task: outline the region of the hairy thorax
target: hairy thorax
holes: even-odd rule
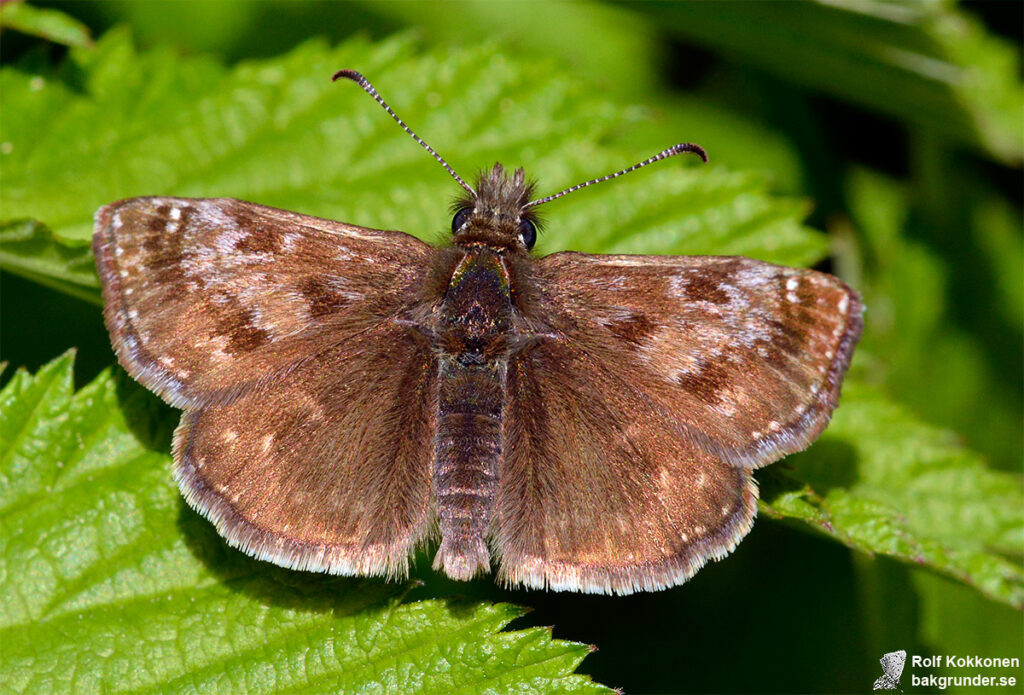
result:
[[[509,273],[501,256],[485,247],[469,250],[454,269],[436,319],[437,325],[438,350],[444,355],[464,364],[481,364],[503,358],[507,353],[508,337],[512,329],[512,315],[511,284]]]

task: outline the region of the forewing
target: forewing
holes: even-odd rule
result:
[[[587,592],[623,594],[661,589],[684,582],[709,560],[725,556],[750,529],[756,509],[757,490],[749,471],[731,466],[679,434],[666,414],[615,373],[605,359],[564,341],[548,339],[522,351],[509,362],[504,420],[504,445],[491,539],[500,562],[500,578],[511,585]]]
[[[207,406],[185,412],[174,439],[175,474],[187,502],[212,521],[229,543],[256,557],[291,568],[349,575],[406,576],[410,551],[427,535],[430,523],[430,460],[436,416],[436,369],[425,339],[402,325],[387,322],[307,359],[269,388],[252,390],[227,404]]]
[[[740,466],[758,467],[806,447],[823,430],[837,404],[841,383],[862,328],[862,308],[858,294],[833,276],[810,270],[788,268],[740,257],[604,256],[565,252],[539,259],[535,271],[539,292],[531,313],[546,317],[543,331],[559,336],[577,349],[601,356],[614,374],[634,385],[651,406],[673,423],[673,427],[709,452]]]
[[[105,303],[105,318],[120,362],[137,380],[178,408],[227,401],[292,369],[299,360],[371,327],[400,310],[421,283],[433,249],[404,233],[372,230],[229,199],[131,198],[103,207],[97,214],[93,245]]]

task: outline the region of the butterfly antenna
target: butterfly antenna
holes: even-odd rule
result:
[[[701,146],[691,143],[680,143],[634,165],[614,173],[578,184],[552,195],[527,203],[524,209],[543,204],[564,196],[577,190],[621,176],[666,158],[687,152],[697,154],[705,163],[709,160],[706,152]]]
[[[353,81],[374,98],[399,125],[419,144],[431,154],[465,190],[475,197],[476,193],[450,166],[436,151],[409,128],[384,100],[368,80],[359,72],[347,69],[336,72],[332,78],[332,82],[344,78]]]

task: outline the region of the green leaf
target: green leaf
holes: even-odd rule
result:
[[[0,267],[61,291],[97,304],[102,302],[90,246],[87,241],[60,239],[48,228],[33,220],[17,220],[10,222],[0,222]]]
[[[887,393],[930,422],[965,434],[967,446],[985,454],[998,469],[1019,470],[1021,458],[1021,418],[1019,382],[1012,375],[1020,370],[1008,359],[988,354],[977,331],[968,331],[956,314],[973,313],[978,302],[986,302],[986,322],[996,325],[1001,314],[1004,325],[993,330],[1003,342],[1019,346],[1021,319],[1024,255],[1021,250],[1018,214],[989,192],[978,193],[970,181],[956,183],[972,199],[967,226],[950,233],[961,238],[956,265],[938,255],[935,249],[913,238],[912,194],[896,181],[857,168],[849,176],[847,188],[864,262],[858,285],[869,308],[864,342],[858,349],[863,359],[870,359],[873,380],[885,385]],[[979,246],[990,259],[985,270],[965,278],[969,260]],[[968,307],[957,312],[953,302],[964,302],[969,291]],[[984,403],[986,407],[963,407],[969,403]]]
[[[822,0],[796,3],[707,2],[655,3],[638,6],[664,27],[738,61],[792,81],[868,107],[911,124],[976,147],[1007,163],[1020,163],[1024,155],[1024,132],[1019,125],[1024,108],[1024,94],[1020,82],[1020,49],[989,34],[950,2]]]
[[[40,37],[52,42],[72,46],[89,47],[92,43],[88,28],[76,19],[57,10],[32,6],[24,2],[12,1],[0,4],[0,29],[10,29]]]
[[[1021,564],[1024,541],[1024,491],[1021,476],[987,469],[980,457],[958,445],[954,435],[922,423],[874,390],[854,382],[845,387],[842,402],[829,428],[812,449],[785,460],[791,471],[770,470],[763,475],[762,508],[770,514],[807,522],[858,550],[886,555],[943,573],[975,588],[987,597],[1024,608],[1024,568]]]
[[[546,193],[628,165],[647,154],[599,144],[625,125],[642,125],[546,62],[513,60],[494,46],[422,54],[401,37],[373,45],[357,38],[332,49],[312,41],[279,58],[244,63],[229,71],[210,61],[156,50],[138,54],[123,31],[104,35],[92,51],[71,51],[70,64],[54,75],[40,75],[5,67],[0,76],[9,117],[0,122],[0,142],[6,143],[5,194],[0,204],[0,218],[29,217],[42,221],[64,238],[88,238],[94,209],[119,198],[141,195],[229,196],[374,227],[397,228],[431,239],[441,239],[449,219],[448,202],[458,188],[438,165],[414,143],[354,84],[331,84],[328,77],[339,67],[358,66],[403,116],[465,176],[500,161],[511,167],[524,163]],[[807,204],[768,196],[762,176],[704,165],[690,156],[661,163],[620,182],[585,191],[545,207],[550,223],[540,242],[544,250],[740,253],[787,264],[811,264],[825,254],[825,240],[799,223]]]
[[[287,572],[250,559],[224,545],[208,524],[185,507],[171,479],[166,434],[146,414],[155,399],[105,373],[77,393],[72,388],[72,355],[68,353],[32,375],[20,370],[0,392],[0,639],[0,678],[14,692],[317,692],[447,692],[606,693],[610,690],[572,672],[591,649],[585,645],[553,640],[546,628],[500,632],[525,611],[513,605],[432,601],[402,603],[402,586]]]

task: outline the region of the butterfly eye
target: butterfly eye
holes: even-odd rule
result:
[[[528,250],[533,248],[536,241],[537,231],[534,222],[528,219],[523,219],[520,221],[519,230],[520,240]]]
[[[453,217],[452,224],[452,232],[455,233],[468,221],[473,211],[473,209],[469,207],[463,207],[458,210]]]

